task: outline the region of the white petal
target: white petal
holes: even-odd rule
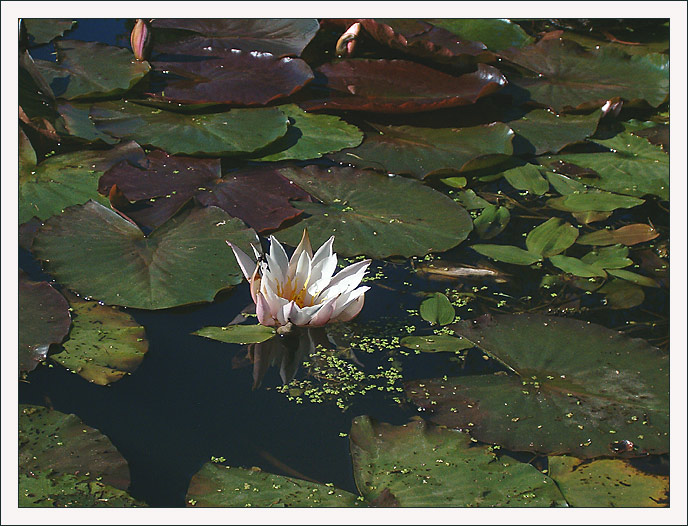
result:
[[[335,307],[332,316],[333,319],[338,319],[341,314],[353,303],[366,292],[371,288],[367,286],[363,286],[356,289],[343,294],[336,298]]]
[[[254,253],[254,255],[257,261],[261,259],[262,255],[262,250],[257,249],[255,245],[251,243],[251,247]]]
[[[278,315],[281,311],[284,306],[289,303],[289,300],[280,297],[276,295],[270,287],[264,285],[261,290],[261,292],[268,304],[270,313],[274,318],[278,319]]]
[[[337,261],[336,254],[331,254],[330,256],[313,265],[311,273],[311,278],[309,283],[308,294],[313,297],[315,297],[327,287],[330,283],[333,275],[336,269]]]
[[[300,257],[297,263],[296,270],[293,281],[292,297],[298,295],[304,287],[306,287],[309,281],[311,273],[311,258],[306,252],[302,252]]]
[[[346,322],[352,319],[358,315],[362,309],[364,304],[365,295],[360,295],[356,300],[348,304],[346,308],[340,313],[334,321]]]
[[[256,312],[258,320],[261,325],[270,326],[276,326],[275,320],[271,314],[269,306],[267,302],[261,293],[258,293],[256,300]]]
[[[331,236],[316,252],[312,260],[313,266],[317,265],[320,261],[326,259],[332,255],[332,248],[334,240],[334,236]]]
[[[244,252],[239,248],[227,240],[226,242],[232,250],[239,266],[246,279],[250,281],[256,266],[256,262],[255,262]]]
[[[293,324],[299,326],[306,326],[324,305],[319,305],[304,307],[302,308],[295,305],[294,309],[291,312],[289,319]]]
[[[309,323],[309,326],[314,327],[318,327],[322,326],[326,324],[331,320],[334,309],[335,308],[336,298],[333,299],[323,304],[320,310],[314,315]]]
[[[280,243],[274,236],[270,236],[270,251],[266,258],[271,270],[280,282],[284,280],[288,267],[289,261],[286,253],[283,247]]]
[[[296,305],[292,300],[283,306],[277,313],[277,320],[280,325],[284,325],[288,322],[292,312]]]
[[[285,277],[287,280],[292,278],[296,272],[297,265],[302,253],[306,252],[311,259],[313,254],[308,233],[305,228],[301,240],[299,244],[296,248],[290,260],[287,274]]]
[[[349,292],[357,287],[363,278],[372,260],[365,260],[351,265],[342,270],[330,281],[330,285],[320,294],[319,300],[323,301],[344,293]]]

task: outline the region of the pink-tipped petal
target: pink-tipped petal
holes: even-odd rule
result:
[[[295,275],[298,263],[302,253],[306,252],[311,260],[313,256],[312,248],[307,230],[305,228],[299,245],[296,248],[290,260],[287,275],[284,277],[288,280],[291,279]]]
[[[256,263],[248,255],[235,245],[228,241],[225,241],[232,250],[239,266],[247,281],[250,281],[256,267]]]
[[[337,317],[334,321],[344,322],[349,321],[354,318],[359,314],[362,309],[364,305],[364,295],[360,295],[360,296],[346,307]]]
[[[260,324],[266,326],[273,326],[277,325],[275,320],[270,313],[269,305],[266,300],[259,291],[256,298],[256,313]]]
[[[308,325],[311,327],[319,327],[323,326],[328,323],[331,319],[335,306],[336,298],[335,298],[323,304],[321,308],[312,318]]]

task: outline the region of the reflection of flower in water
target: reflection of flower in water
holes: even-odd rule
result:
[[[228,242],[245,277],[249,281],[259,323],[266,326],[284,326],[290,323],[297,326],[319,327],[333,321],[349,321],[359,314],[364,304],[364,294],[370,287],[359,286],[372,260],[366,260],[352,264],[334,275],[337,264],[337,256],[332,251],[334,235],[313,254],[307,231],[304,230],[303,236],[292,257],[288,259],[284,249],[277,239],[270,235],[270,251],[264,257],[254,248],[257,263],[232,243]]]

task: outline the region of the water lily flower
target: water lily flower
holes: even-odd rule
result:
[[[284,248],[274,236],[270,236],[270,252],[263,257],[257,249],[252,246],[257,262],[227,240],[245,277],[249,281],[259,323],[266,326],[284,326],[290,323],[296,326],[318,327],[334,321],[348,321],[358,315],[364,305],[364,294],[371,287],[359,286],[370,264],[370,259],[352,264],[334,275],[337,264],[337,256],[332,251],[334,235],[313,254],[308,234],[305,229],[302,238],[292,257],[288,259]]]

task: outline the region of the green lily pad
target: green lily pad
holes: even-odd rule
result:
[[[196,335],[226,343],[244,344],[261,343],[274,337],[276,333],[274,328],[268,327],[261,325],[232,325],[223,327],[204,327],[192,333]]]
[[[455,200],[468,210],[474,210],[483,209],[490,205],[491,203],[477,195],[473,189],[469,189],[456,193]]]
[[[419,419],[400,426],[374,422],[368,415],[354,418],[350,435],[350,442],[356,485],[368,502],[384,497],[392,505],[403,507],[533,507],[567,506],[565,500],[552,480],[531,465],[506,458],[499,458],[488,447],[475,445],[466,434],[430,425]]]
[[[320,158],[325,154],[348,148],[357,147],[363,139],[363,133],[355,126],[349,124],[334,115],[314,114],[306,112],[293,104],[289,104],[276,107],[289,117],[289,126],[286,134],[257,155],[254,159],[261,161],[276,161],[292,159],[303,160]]]
[[[77,23],[72,19],[50,19],[24,18],[23,22],[26,28],[28,35],[30,35],[32,45],[38,45],[45,44],[63,35],[67,31],[71,29]]]
[[[546,109],[537,109],[531,111],[521,118],[512,120],[507,123],[517,135],[515,148],[529,154],[540,155],[547,152],[557,153],[566,146],[583,141],[595,133],[601,116],[601,111],[599,110],[587,115],[558,114]],[[527,143],[521,143],[520,138],[526,139]]]
[[[548,181],[554,188],[559,193],[564,196],[576,193],[583,193],[587,191],[587,187],[583,184],[567,176],[552,171],[545,174]]]
[[[133,498],[126,492],[101,482],[90,480],[86,477],[63,473],[57,474],[40,471],[32,474],[20,473],[19,478],[19,508],[51,507],[62,508],[96,508],[105,507],[112,508],[145,507],[145,504]]]
[[[547,257],[561,253],[575,243],[578,236],[578,229],[569,223],[554,217],[539,225],[529,232],[526,238],[526,246],[529,252],[543,257]]]
[[[629,309],[641,305],[645,299],[645,295],[641,287],[630,282],[620,279],[613,279],[608,281],[596,291],[605,296],[605,307],[612,309]]]
[[[98,385],[106,385],[116,381],[136,370],[143,359],[148,347],[144,328],[126,313],[115,308],[83,300],[70,294],[69,301],[74,316],[69,338],[63,345],[64,351],[50,356],[52,360],[89,381]]]
[[[50,157],[37,164],[35,154],[29,143],[20,141],[19,184],[19,222],[23,223],[35,216],[43,220],[60,213],[69,206],[84,203],[91,199],[107,204],[107,200],[100,195],[97,190],[99,178],[107,169],[123,160],[138,163],[146,157],[143,151],[135,142],[124,143],[107,150],[86,150],[61,154]]]
[[[492,205],[488,205],[483,211],[474,221],[474,227],[479,236],[483,239],[491,239],[501,233],[506,227],[510,220],[510,213],[507,207]]]
[[[74,206],[47,221],[35,238],[33,248],[35,255],[43,261],[45,269],[61,283],[88,299],[95,298],[108,304],[147,309],[161,309],[197,302],[212,301],[217,291],[241,283],[243,276],[225,241],[229,240],[250,252],[249,243],[258,243],[255,232],[217,207],[187,210],[177,215],[147,236],[137,227],[113,211],[90,200],[86,205]],[[77,261],[74,257],[75,253],[81,254]]]
[[[252,153],[265,147],[286,134],[288,118],[278,108],[239,108],[220,113],[183,114],[123,101],[96,103],[91,110],[91,117],[95,123],[97,129],[117,138],[135,140],[141,144],[165,150],[168,154],[201,154],[211,156],[232,156]]]
[[[655,280],[649,277],[645,276],[625,270],[619,269],[610,269],[606,272],[613,276],[624,280],[629,281],[635,284],[643,286],[656,288],[660,286]]]
[[[90,118],[90,104],[64,102],[58,105],[58,111],[64,122],[64,132],[60,131],[61,135],[65,135],[83,140],[87,142],[96,142],[100,141],[106,144],[114,144],[120,141],[96,129],[95,125]]]
[[[304,227],[308,229],[311,240],[316,247],[322,244],[332,235],[336,236],[335,250],[347,257],[363,254],[377,259],[398,255],[406,257],[444,251],[457,245],[467,237],[472,228],[472,222],[468,213],[456,203],[444,195],[413,180],[401,177],[391,177],[373,172],[348,168],[321,169],[313,166],[304,168],[285,168],[279,172],[317,199],[320,203],[294,202],[294,206],[310,215],[304,220],[276,234],[278,239],[294,246],[300,241]]]
[[[50,345],[61,343],[69,332],[71,321],[68,304],[64,297],[47,282],[37,282],[29,280],[24,273],[20,272],[18,289],[19,303],[19,372],[29,372],[35,369],[37,365],[45,359]]]
[[[475,244],[470,247],[480,254],[502,262],[520,265],[530,265],[542,260],[542,256],[517,247],[508,245],[482,244]]]
[[[441,181],[448,186],[455,188],[464,188],[467,184],[467,179],[464,177],[449,177],[447,178],[442,178]]]
[[[72,414],[66,414],[38,406],[19,404],[19,474],[29,476],[33,473],[53,473],[47,476],[68,474],[78,477],[86,477],[90,481],[99,481],[119,489],[126,489],[130,484],[129,469],[127,463],[107,437],[94,428],[85,425],[79,418]]]
[[[625,508],[665,506],[668,500],[669,486],[669,477],[646,473],[632,466],[628,462],[617,459],[603,459],[586,462],[567,456],[549,456],[549,475],[557,484],[570,506],[587,508],[606,507],[618,507]]]
[[[192,478],[186,497],[187,507],[280,507],[349,507],[362,505],[357,495],[338,489],[331,485],[325,485],[263,472],[258,468],[248,469],[226,466],[210,462],[205,464]]]
[[[396,174],[409,174],[421,180],[433,173],[457,172],[499,164],[513,153],[512,141],[514,132],[504,123],[491,123],[493,124],[464,128],[425,128],[410,126],[392,126],[374,125],[377,132],[369,133],[361,146],[352,150],[343,151],[328,157],[336,161],[353,165],[360,168],[370,168]]]
[[[621,244],[629,246],[649,241],[659,237],[659,232],[652,226],[647,224],[637,223],[614,229],[603,229],[582,235],[576,240],[576,244],[603,246],[617,244]]]
[[[422,318],[432,324],[446,325],[453,322],[456,314],[454,308],[446,295],[440,293],[436,293],[423,301],[420,306],[420,314]]]
[[[512,75],[509,79],[511,83],[527,91],[531,99],[548,106],[558,112],[567,109],[593,107],[600,108],[606,101],[615,97],[621,97],[629,101],[644,100],[654,107],[664,103],[669,91],[669,56],[658,54],[629,56],[620,51],[606,46],[587,51],[573,41],[561,39],[541,39],[537,44],[519,49],[504,50],[501,55],[510,61],[531,71],[533,75],[518,77]]]
[[[606,272],[602,269],[596,266],[587,263],[577,258],[561,255],[556,255],[549,258],[550,262],[556,267],[567,273],[586,278],[595,277],[606,277]]]
[[[137,61],[130,50],[108,45],[98,42],[88,42],[73,40],[61,40],[54,43],[57,54],[57,63],[39,60],[35,63],[43,75],[50,84],[55,96],[69,100],[83,98],[104,97],[122,94],[139,82],[151,69],[147,61]]]
[[[486,45],[489,50],[496,51],[516,47],[523,47],[533,42],[533,37],[529,36],[519,25],[506,19],[492,19],[488,18],[474,19],[426,19],[435,26],[446,29],[463,39],[480,42]]]
[[[621,245],[614,245],[607,247],[603,247],[593,250],[582,257],[581,260],[586,263],[601,269],[619,269],[627,267],[633,264],[633,261],[627,257],[629,253],[628,247]]]
[[[550,186],[547,180],[544,179],[539,169],[535,165],[528,164],[513,168],[503,172],[503,176],[511,186],[519,190],[524,190],[536,195],[542,195],[548,191]]]
[[[499,444],[510,450],[550,454],[570,454],[580,458],[591,458],[613,454],[629,456],[667,452],[669,448],[669,356],[645,342],[589,322],[531,314],[487,316],[453,325],[455,333],[472,341],[486,353],[506,366],[510,372],[407,382],[406,389],[412,400],[427,411],[427,418],[442,425],[470,430],[471,435],[481,441]],[[615,441],[629,440],[638,447],[630,451],[616,452],[610,447]]]
[[[590,176],[584,175],[580,177],[581,182],[600,189],[625,195],[640,197],[650,194],[665,200],[669,200],[669,156],[658,146],[651,144],[647,139],[633,135],[627,132],[623,132],[610,139],[597,140],[593,142],[612,150],[608,152],[590,153],[574,153],[542,158],[541,161],[561,173],[567,175],[571,165],[591,170]]]
[[[631,208],[643,204],[645,200],[629,196],[600,191],[586,191],[579,193],[573,193],[559,197],[550,199],[546,202],[548,206],[555,209],[570,212],[610,212],[622,208]]]
[[[475,346],[473,343],[462,337],[458,337],[442,334],[438,335],[418,336],[409,336],[402,338],[400,342],[404,347],[425,352],[452,352],[456,353]]]

